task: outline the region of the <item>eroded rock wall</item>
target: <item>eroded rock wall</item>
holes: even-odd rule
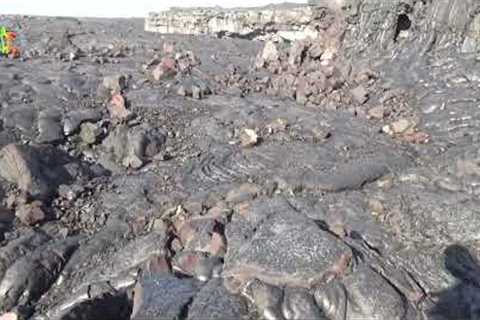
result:
[[[203,34],[232,34],[247,37],[253,37],[264,34],[277,34],[286,39],[291,40],[303,39],[309,37],[316,38],[325,24],[332,20],[331,12],[344,19],[346,31],[344,45],[347,51],[358,54],[380,53],[384,50],[391,49],[399,42],[411,44],[418,48],[417,52],[424,53],[433,47],[444,48],[450,44],[454,44],[464,53],[476,51],[479,47],[480,37],[480,2],[473,0],[446,0],[440,1],[420,0],[311,0],[308,5],[292,4],[272,5],[260,8],[239,8],[233,9],[211,8],[194,8],[188,9],[172,8],[168,11],[152,13],[145,19],[145,30],[151,32],[198,35]]]
[[[192,34],[192,35],[207,34],[228,33],[246,37],[250,37],[264,33],[278,33],[287,38],[293,40],[297,38],[303,38],[307,36],[316,36],[316,32],[314,24],[321,14],[321,10],[316,6],[286,4],[281,5],[271,5],[266,7],[245,9],[245,8],[232,9],[212,8],[197,8],[189,9],[171,8],[170,10],[157,13],[150,13],[145,22],[145,30],[154,32],[165,33]]]

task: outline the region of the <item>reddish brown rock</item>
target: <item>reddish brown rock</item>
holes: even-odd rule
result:
[[[16,211],[16,216],[23,224],[31,226],[35,225],[42,222],[46,219],[46,215],[42,207],[42,202],[38,201],[34,201],[34,202],[20,206]]]
[[[208,251],[211,255],[216,256],[224,256],[226,252],[227,246],[225,236],[218,232],[214,232],[212,235],[210,245],[209,243]]]
[[[173,266],[174,269],[181,272],[189,275],[193,275],[195,272],[195,270],[200,262],[200,260],[204,258],[204,255],[198,252],[183,252],[181,253],[176,255],[174,259]]]
[[[429,142],[431,138],[430,135],[424,132],[412,132],[414,133],[409,133],[405,134],[402,138],[406,141],[410,143],[417,144],[425,144]]]
[[[145,271],[150,274],[154,274],[169,273],[171,272],[171,268],[170,264],[168,260],[165,256],[161,255],[163,256],[155,256],[150,259],[147,263],[146,269]]]
[[[112,119],[121,120],[126,120],[132,117],[132,112],[126,108],[126,102],[124,97],[120,94],[114,94],[107,108],[109,112]]]
[[[176,68],[177,64],[174,58],[168,57],[164,57],[161,61],[155,68],[152,73],[153,77],[156,81],[158,81],[175,76],[177,72]]]
[[[225,243],[222,232],[223,228],[223,223],[214,218],[206,217],[200,217],[198,218],[190,219],[183,222],[178,222],[174,225],[177,231],[176,234],[181,243],[186,250],[209,253],[213,255],[219,255],[223,254]]]

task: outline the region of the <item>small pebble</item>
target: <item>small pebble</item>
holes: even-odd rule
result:
[[[241,146],[245,148],[253,147],[253,146],[257,145],[259,139],[257,134],[254,130],[250,129],[244,129],[240,137],[241,142]]]

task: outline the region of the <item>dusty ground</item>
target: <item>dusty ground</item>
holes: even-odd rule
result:
[[[240,39],[162,35],[143,32],[143,21],[17,17],[0,17],[0,22],[18,32],[21,59],[0,59],[0,145],[1,207],[0,216],[0,311],[6,313],[0,319],[103,319],[460,319],[480,319],[479,212],[480,173],[479,134],[479,61],[476,51],[460,53],[460,45],[446,35],[430,43],[417,22],[417,5],[408,15],[413,21],[391,27],[397,30],[385,39],[370,29],[343,28],[340,22],[365,27],[363,20],[329,20],[325,29],[326,42],[267,43]],[[361,32],[372,37],[355,37]]]

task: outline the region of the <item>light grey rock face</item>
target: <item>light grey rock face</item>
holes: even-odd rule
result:
[[[376,319],[409,319],[407,315],[409,311],[402,296],[384,279],[374,271],[368,267],[363,266],[353,274],[345,278],[342,282],[336,280],[323,289],[318,289],[315,293],[315,299],[317,303],[324,311],[328,318],[333,320]]]
[[[242,294],[252,302],[258,308],[258,312],[263,315],[265,319],[284,319],[282,312],[283,293],[282,289],[277,287],[271,286],[260,281],[255,279],[247,284],[242,290]]]
[[[81,124],[88,121],[95,122],[101,119],[101,113],[97,110],[82,109],[84,110],[77,110],[69,112],[65,117],[64,122],[63,130],[65,135],[69,136],[79,129]]]
[[[105,167],[112,160],[117,162],[125,167],[139,168],[143,165],[146,159],[157,154],[166,140],[166,136],[158,130],[150,128],[142,128],[138,127],[130,128],[124,125],[120,125],[103,141],[103,145],[105,152],[101,156],[105,162]]]
[[[63,139],[63,135],[61,123],[61,111],[54,109],[48,109],[39,113],[38,120],[38,130],[39,134],[36,140],[40,143],[52,143],[61,141]]]
[[[310,295],[306,289],[290,288],[286,288],[284,294],[284,302],[282,306],[283,316],[288,320],[315,319],[325,319],[322,314],[320,310],[315,303],[314,298]]]
[[[223,285],[222,281],[218,279],[214,279],[205,285],[196,296],[194,301],[189,309],[188,316],[188,320],[219,319],[247,319],[247,311],[246,304],[239,298],[229,293]]]
[[[265,32],[277,32],[283,37],[293,40],[299,38],[305,38],[308,34],[315,35],[314,23],[319,13],[317,7],[313,6],[286,4],[275,5],[259,8],[239,8],[233,9],[211,8],[195,8],[189,9],[171,8],[170,10],[157,13],[150,13],[145,22],[145,30],[150,32],[189,34],[197,35],[204,34],[229,33],[247,37]]]
[[[190,279],[179,279],[169,275],[160,275],[147,277],[143,279],[137,284],[136,289],[137,296],[136,301],[132,315],[132,320],[157,319],[176,319],[180,318],[185,308],[197,292],[196,284]]]
[[[19,189],[29,193],[35,197],[44,197],[52,194],[59,185],[71,181],[71,176],[65,166],[70,159],[63,153],[55,149],[48,146],[44,147],[40,146],[28,146],[16,144],[9,144],[0,151],[0,176],[4,179],[16,185]]]
[[[229,9],[215,8],[172,9],[168,11],[150,14],[145,21],[145,30],[153,32],[187,34],[211,34],[228,33],[251,37],[264,33],[276,34],[288,40],[304,39],[310,37],[315,38],[319,35],[325,10],[333,10],[349,24],[356,24],[356,28],[347,28],[345,39],[346,47],[356,54],[381,49],[388,49],[392,44],[400,41],[421,44],[422,51],[429,51],[432,46],[440,46],[454,42],[463,53],[474,52],[479,49],[480,17],[477,13],[479,4],[472,0],[450,0],[427,3],[417,0],[408,1],[392,0],[309,0],[308,6],[299,4],[279,5],[260,8]],[[356,41],[359,39],[368,39],[368,41]],[[362,18],[357,21],[361,14]]]
[[[353,57],[368,53],[370,59],[372,53],[376,56],[386,50],[390,50],[401,42],[403,49],[401,55],[414,54],[408,51],[412,50],[417,54],[425,54],[436,48],[444,48],[450,45],[465,52],[471,52],[477,50],[479,41],[478,24],[478,13],[479,2],[472,0],[452,0],[428,2],[415,0],[411,1],[389,0],[391,1],[375,0],[362,1],[358,0],[344,0],[342,7],[348,21],[353,22],[357,25],[348,31],[345,38],[346,47]],[[358,41],[358,39],[370,39],[367,41]]]
[[[33,300],[38,299],[45,290],[50,287],[59,274],[63,266],[77,246],[77,242],[71,239],[63,240],[47,245],[40,246],[36,250],[17,259],[5,272],[3,279],[0,283],[0,292],[3,298],[0,306],[1,310],[13,308],[16,304],[26,304]],[[44,267],[37,270],[38,264]]]
[[[329,233],[322,230],[310,220],[291,209],[276,213],[264,220],[262,224],[256,228],[256,232],[237,249],[231,248],[227,252],[224,274],[241,280],[246,280],[255,278],[273,285],[290,285],[309,288],[312,283],[320,280],[331,268],[337,262],[346,254],[351,254],[350,249],[342,242]],[[227,241],[234,247],[235,243],[233,237],[231,242],[227,233]]]

